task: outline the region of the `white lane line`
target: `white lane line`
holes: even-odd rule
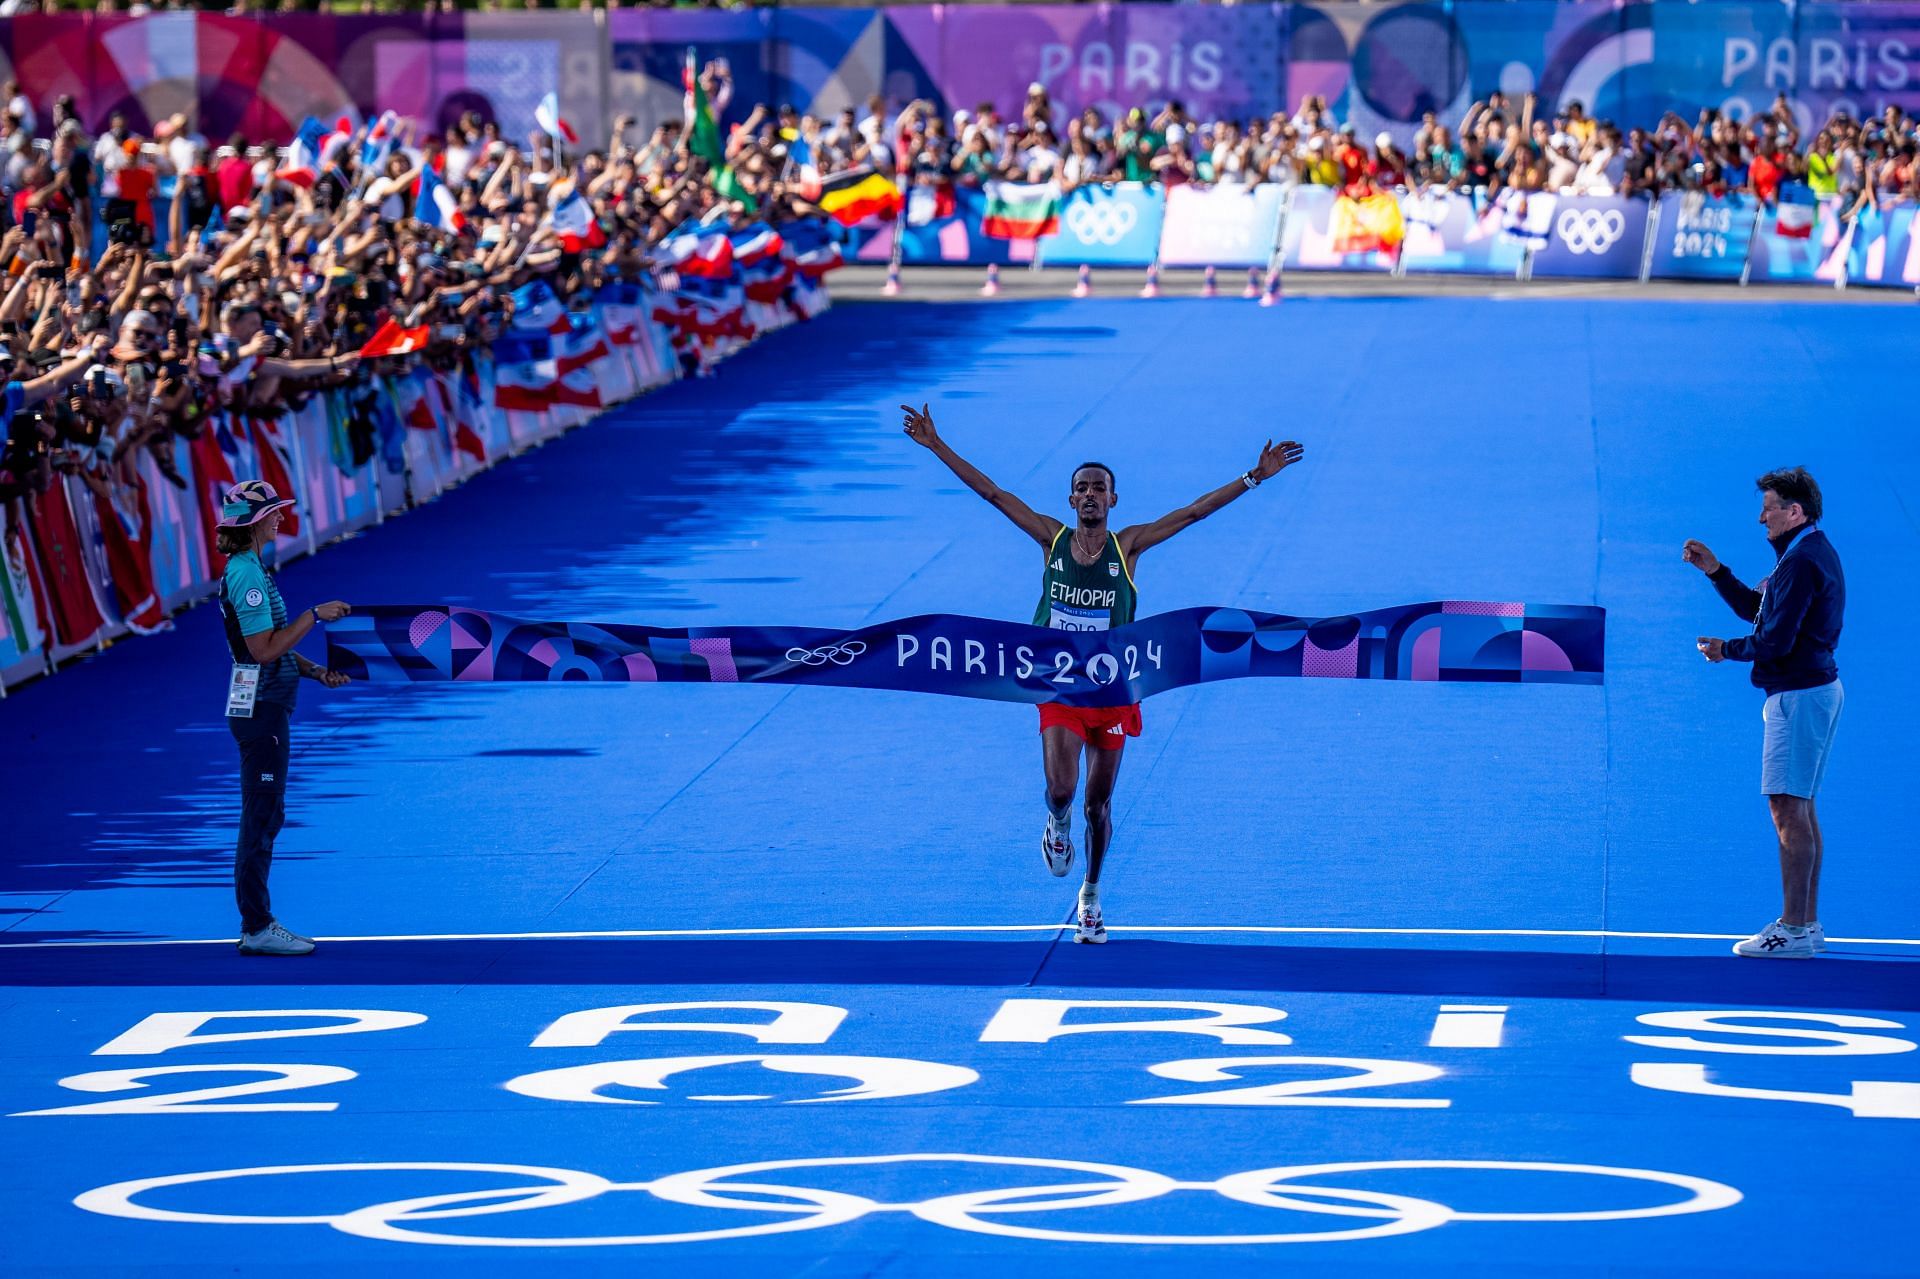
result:
[[[1069,923],[1017,925],[885,925],[643,930],[605,930],[328,936],[314,939],[326,943],[563,940],[666,938],[727,938],[885,934],[935,934],[1054,933],[1073,926]],[[1508,937],[1729,941],[1743,939],[1747,934],[1597,930],[1412,928],[1206,925],[1110,925],[1108,931],[1146,934],[1301,935]],[[82,940],[0,943],[0,950],[234,945],[233,937],[192,939]],[[1920,939],[1832,937],[1834,944],[1920,946]]]

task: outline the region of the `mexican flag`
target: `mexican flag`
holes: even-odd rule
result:
[[[746,191],[725,158],[725,146],[703,85],[699,81],[696,53],[690,45],[687,51],[684,79],[688,100],[687,146],[690,153],[706,160],[709,165],[709,179],[714,189],[722,198],[743,203],[749,212],[757,211],[757,203]]]
[[[981,230],[986,237],[1004,239],[1029,239],[1057,234],[1059,227],[1060,188],[1056,182],[1033,184],[991,180],[986,185],[986,210]]]

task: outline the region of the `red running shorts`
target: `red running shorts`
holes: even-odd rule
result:
[[[1052,727],[1065,728],[1096,749],[1118,750],[1123,748],[1126,738],[1140,736],[1143,724],[1140,705],[1088,708],[1049,703],[1038,706],[1041,732]]]

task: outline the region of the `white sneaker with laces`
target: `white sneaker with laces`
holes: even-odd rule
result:
[[[1818,920],[1807,922],[1807,936],[1815,953],[1824,952],[1827,948],[1827,936],[1823,927]]]
[[[1067,874],[1072,864],[1074,851],[1071,834],[1070,819],[1057,820],[1050,813],[1043,832],[1042,847],[1043,858],[1052,876],[1062,877]]]
[[[257,932],[241,934],[237,948],[241,955],[290,956],[302,956],[310,953],[316,948],[313,941],[295,934],[276,922]]]
[[[1733,954],[1743,957],[1786,959],[1811,958],[1815,953],[1811,936],[1805,933],[1797,937],[1790,934],[1782,922],[1778,918],[1757,934],[1733,945]]]
[[[1107,939],[1100,903],[1096,902],[1080,902],[1077,913],[1076,943],[1104,943]]]

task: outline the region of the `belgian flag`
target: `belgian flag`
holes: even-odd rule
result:
[[[844,225],[852,226],[871,218],[891,219],[898,216],[903,206],[902,196],[892,180],[870,166],[823,178],[817,203],[828,215]]]

